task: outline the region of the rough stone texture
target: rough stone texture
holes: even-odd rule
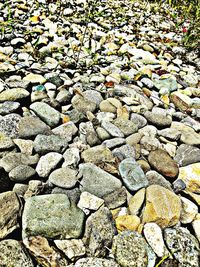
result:
[[[125,187],[124,187],[117,189],[114,191],[110,193],[109,194],[104,196],[103,198],[105,202],[105,205],[110,209],[114,209],[122,205],[126,202],[127,196],[126,190]]]
[[[19,139],[19,138],[17,139],[13,139],[13,141],[17,146],[19,148],[21,153],[28,155],[32,155],[33,149],[33,141],[31,140]]]
[[[4,116],[0,116],[0,132],[4,134],[9,137],[15,138],[18,137],[18,131],[17,127],[19,120],[20,122],[21,117],[20,115],[13,113],[14,114],[9,114]]]
[[[116,227],[118,231],[119,232],[120,232],[128,230],[135,231],[137,230],[139,225],[140,225],[140,218],[138,216],[134,215],[121,215],[119,216],[115,219]]]
[[[70,188],[74,187],[78,179],[77,174],[78,173],[77,170],[69,168],[70,167],[64,167],[55,170],[50,174],[49,178],[49,182],[50,182],[57,186],[64,188]]]
[[[154,112],[146,111],[144,114],[144,115],[148,122],[149,122],[156,125],[157,126],[162,127],[166,127],[171,125],[172,121],[172,120],[171,116],[166,117],[168,116],[161,114],[159,114]]]
[[[165,188],[158,185],[150,185],[146,190],[146,204],[143,213],[143,223],[150,222],[154,222],[158,224],[161,228],[163,228],[177,224],[180,218],[181,208],[181,202],[179,197],[177,196],[172,192]]]
[[[112,250],[115,260],[123,267],[146,267],[148,262],[148,256],[146,246],[147,246],[145,241],[143,237],[139,234],[133,231],[123,231],[123,232],[114,237],[112,248]]]
[[[111,259],[107,260],[109,259],[105,259],[90,257],[86,257],[86,258],[78,260],[75,264],[74,267],[121,267],[113,260]]]
[[[4,240],[0,241],[0,266],[4,267],[34,267],[34,265],[28,253],[18,240],[9,239],[8,240]]]
[[[84,217],[84,213],[80,209],[73,205],[70,206],[69,198],[64,194],[53,194],[47,195],[35,196],[27,199],[25,205],[22,220],[23,236],[25,237],[41,235],[47,238],[55,238],[59,239],[72,238],[77,238],[81,235],[82,231]]]
[[[6,102],[0,103],[0,115],[6,115],[15,111],[20,107],[20,103],[16,102],[8,101],[4,101]]]
[[[186,224],[191,223],[194,219],[196,216],[198,212],[198,206],[193,203],[193,202],[188,199],[184,197],[181,197],[182,206],[181,215],[180,219],[181,223]]]
[[[75,124],[71,121],[66,123],[65,123],[53,129],[52,132],[57,135],[59,135],[64,138],[66,138],[66,141],[70,142],[72,139],[73,135],[75,135],[77,133],[78,129]]]
[[[6,191],[8,192],[1,193],[0,196],[0,204],[1,202],[0,211],[0,237],[1,239],[5,237],[14,230],[19,227],[18,220],[18,219],[20,216],[20,203],[15,193],[11,191]]]
[[[112,215],[108,208],[104,207],[102,207],[88,218],[86,222],[86,226],[85,233],[83,239],[83,241],[86,247],[86,252],[87,256],[103,257],[105,256],[107,252],[107,248],[110,248],[112,243],[113,236],[115,235],[116,231],[112,217]]]
[[[86,213],[89,213],[88,209],[89,210],[97,210],[103,205],[104,201],[104,200],[95,196],[88,192],[82,192],[80,196],[80,199],[77,206],[81,209]]]
[[[137,124],[136,124],[132,121],[119,118],[118,118],[114,120],[113,123],[116,127],[118,127],[125,136],[128,136],[132,134],[137,132],[138,128]]]
[[[116,137],[124,137],[124,135],[120,129],[112,123],[108,121],[103,121],[101,125],[103,129],[104,128],[111,136]]]
[[[143,171],[140,166],[137,162],[130,158],[129,158],[122,161],[119,166],[119,171],[122,178],[126,187],[130,190],[136,191],[137,190],[141,188],[149,186],[148,185],[148,180],[147,180]]]
[[[200,161],[200,149],[196,147],[190,145],[182,144],[181,144],[176,151],[176,157],[175,155],[174,159],[178,164],[180,166],[186,166]]]
[[[178,262],[180,263],[180,266],[189,267],[195,267],[199,266],[199,259],[200,253],[199,244],[196,238],[192,235],[190,233],[186,228],[178,227],[176,228],[168,228],[164,230],[164,236],[166,243],[166,244],[170,251]]]
[[[166,151],[159,149],[158,150],[152,151],[150,153],[148,157],[148,160],[151,166],[157,170],[161,174],[170,178],[173,178],[177,176],[179,171],[177,164],[169,155]]]
[[[134,147],[129,145],[130,144],[126,144],[114,149],[112,152],[113,155],[119,159],[122,160],[126,158],[130,158],[135,159],[135,153],[136,155],[135,149]]]
[[[170,182],[165,179],[162,175],[155,171],[151,170],[146,173],[146,176],[149,182],[149,186],[150,185],[156,184],[164,187],[167,189],[172,190],[172,187]]]
[[[128,205],[128,209],[130,213],[130,214],[134,215],[138,215],[139,212],[144,202],[145,198],[145,190],[146,192],[145,188],[140,189],[135,195],[130,198]]]
[[[21,182],[26,180],[32,177],[33,177],[34,173],[35,175],[36,173],[35,169],[29,166],[25,165],[18,165],[18,166],[12,169],[9,173],[9,178],[13,181],[17,182]]]
[[[11,138],[6,136],[6,135],[0,132],[0,151],[3,150],[12,148],[14,145],[14,144]]]
[[[81,154],[81,156],[85,163],[86,162],[96,163],[109,162],[114,162],[115,160],[113,155],[109,148],[106,147],[102,145],[100,145],[84,150]]]
[[[88,111],[94,112],[97,107],[97,104],[91,100],[83,96],[77,94],[73,97],[71,102],[73,107],[77,110],[85,114]]]
[[[56,245],[70,260],[74,260],[79,257],[85,255],[85,247],[82,240],[80,239],[72,239],[70,240],[54,240],[54,241]]]
[[[83,177],[83,178],[80,183],[81,187],[80,188],[82,192],[86,191],[97,196],[101,198],[110,193],[120,188],[121,188],[121,181],[112,175],[108,173],[91,163],[84,163],[86,164],[81,164],[79,167],[80,172]]]
[[[9,89],[4,91],[0,93],[0,102],[9,101],[16,101],[16,100],[28,97],[30,93],[26,90],[22,88],[17,88],[13,89]]]

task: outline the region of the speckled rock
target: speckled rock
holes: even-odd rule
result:
[[[74,187],[78,179],[77,174],[78,173],[77,170],[67,167],[63,167],[58,169],[57,169],[52,172],[49,177],[49,182],[50,182],[55,185],[64,188],[70,188]]]
[[[114,125],[119,128],[122,133],[126,136],[128,136],[132,134],[137,132],[138,128],[137,124],[136,124],[132,121],[131,120],[127,120],[119,118],[118,118],[113,121],[113,123]]]
[[[26,90],[22,88],[17,88],[13,89],[9,89],[4,91],[0,93],[0,102],[9,101],[14,101],[24,98],[28,97],[30,93]]]
[[[11,101],[6,101],[2,103],[0,103],[0,115],[8,115],[6,114],[13,113],[15,111],[20,107],[20,103]]]
[[[114,260],[110,259],[105,259],[94,257],[85,257],[87,258],[80,259],[75,263],[74,267],[120,267]]]
[[[18,135],[18,130],[17,126],[19,121],[20,121],[21,117],[20,115],[14,113],[3,116],[0,116],[0,132],[4,133],[5,135],[9,137],[16,138]]]
[[[181,223],[186,224],[191,223],[194,219],[198,213],[198,206],[193,203],[193,202],[186,198],[181,196],[181,200],[182,206],[181,215],[180,219]]]
[[[200,149],[196,147],[190,145],[182,144],[181,144],[176,151],[176,155],[175,155],[174,159],[178,164],[180,166],[186,166],[190,164],[195,163],[200,161]]]
[[[35,173],[36,175],[36,173],[35,169],[30,166],[24,165],[18,165],[18,166],[12,169],[9,173],[9,178],[13,181],[17,182],[21,182],[26,180],[34,176]]]
[[[14,144],[11,138],[6,136],[6,135],[0,132],[0,151],[3,150],[12,148]]]
[[[107,162],[114,162],[115,160],[110,149],[102,145],[100,145],[84,150],[81,154],[81,156],[85,163],[86,162],[96,163]]]
[[[140,218],[138,216],[134,215],[121,215],[119,216],[115,219],[116,227],[118,231],[119,232],[120,232],[128,230],[135,231],[137,230],[139,225],[140,225]]]

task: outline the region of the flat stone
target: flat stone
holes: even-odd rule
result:
[[[149,182],[149,185],[154,185],[156,184],[164,187],[169,190],[172,190],[172,187],[170,182],[165,179],[162,175],[155,171],[151,170],[146,173],[146,176]]]
[[[160,173],[165,176],[170,177],[168,178],[173,178],[177,176],[179,171],[177,163],[172,159],[166,151],[159,149],[158,149],[154,151],[151,151],[148,157],[148,160],[151,166]]]
[[[48,135],[38,134],[35,139],[34,142],[34,149],[36,153],[43,154],[50,152],[59,152],[61,153],[65,151],[68,145],[68,143],[65,138],[63,138],[57,135]]]
[[[39,134],[51,134],[50,127],[37,117],[35,116],[29,116],[21,118],[21,119],[18,124],[18,129],[19,137],[23,138],[27,138],[35,136]]]
[[[125,139],[123,138],[111,138],[113,139],[105,140],[102,144],[104,145],[110,149],[123,144],[125,143]]]
[[[53,133],[62,137],[66,139],[66,141],[70,142],[71,141],[73,136],[77,133],[78,129],[74,123],[75,122],[70,121],[70,122],[65,123],[57,127],[52,130]]]
[[[132,113],[130,117],[130,120],[134,122],[134,124],[138,126],[138,130],[139,129],[143,127],[147,124],[147,121],[145,117],[141,115],[136,113]]]
[[[127,158],[122,161],[119,166],[119,171],[125,185],[129,190],[135,191],[141,188],[149,186],[148,185],[148,180],[147,180],[143,171],[138,163],[134,160],[130,158]]]
[[[109,209],[113,209],[117,208],[121,206],[126,202],[127,198],[127,193],[125,187],[123,187],[118,189],[117,189],[114,191],[103,197],[105,204]]]
[[[181,202],[179,197],[177,196],[171,191],[161,186],[157,185],[150,185],[146,190],[146,204],[143,213],[143,223],[154,222],[158,224],[161,228],[164,228],[168,226],[172,226],[178,223],[180,219],[181,207]]]
[[[57,169],[53,171],[50,175],[48,180],[53,184],[60,187],[65,188],[70,188],[74,187],[77,182],[78,179],[77,174],[78,172],[74,169],[72,169],[68,167],[63,167],[58,169]]]
[[[80,160],[80,154],[79,156],[80,152],[79,149],[74,147],[75,148],[71,147],[73,148],[69,148],[64,152],[63,156],[64,160],[64,162],[62,166],[63,167],[70,166],[77,167],[78,164]]]
[[[95,102],[88,98],[84,97],[84,93],[83,92],[83,96],[81,95],[76,94],[72,99],[71,101],[73,108],[84,114],[86,114],[87,111],[94,112],[97,107],[97,104]]]
[[[91,163],[80,164],[79,169],[80,173],[83,177],[83,178],[80,183],[81,187],[80,188],[82,192],[86,191],[96,196],[101,198],[110,193],[120,188],[121,188],[121,181],[114,176],[110,174],[98,167]]]
[[[199,256],[200,252],[199,248],[199,244],[196,238],[192,235],[190,233],[186,228],[180,227],[176,227],[178,228],[168,228],[164,230],[164,238],[167,246],[175,259],[179,262],[180,266],[196,267],[199,266]]]
[[[51,127],[54,127],[59,123],[60,119],[60,113],[56,110],[47,104],[42,102],[36,102],[30,105],[30,109],[32,109],[36,114],[39,117],[46,123]]]
[[[72,239],[70,240],[54,240],[54,242],[59,249],[60,250],[72,261],[84,255],[85,255],[85,247],[83,241],[80,239]]]
[[[40,177],[47,177],[50,173],[57,165],[62,159],[62,155],[56,152],[51,152],[46,154],[40,158],[36,167],[36,171]]]
[[[144,114],[144,115],[148,122],[153,124],[159,127],[166,127],[171,125],[172,121],[172,120],[171,116],[162,115],[164,114],[160,113],[160,114],[158,113],[147,111]]]
[[[7,114],[15,112],[20,106],[20,103],[11,101],[6,101],[2,103],[0,103],[0,115],[7,115]]]
[[[87,214],[88,214],[90,210],[97,210],[103,205],[104,201],[103,199],[99,198],[92,194],[88,192],[82,192],[80,196],[80,199],[77,206],[81,209]]]
[[[14,89],[8,89],[0,93],[0,102],[9,101],[14,101],[24,98],[28,97],[31,94],[28,91],[22,88],[16,88]]]
[[[119,128],[122,133],[126,136],[128,136],[132,134],[137,132],[138,130],[138,126],[133,121],[129,120],[121,119],[122,118],[118,118],[114,120],[113,123],[117,128]]]
[[[115,219],[116,227],[118,231],[118,233],[124,231],[128,230],[132,231],[136,231],[137,230],[139,225],[140,225],[140,218],[138,216],[134,215],[121,215],[119,216]]]
[[[130,214],[134,215],[138,215],[141,209],[145,199],[145,193],[146,189],[144,188],[143,188],[139,190],[134,194],[135,195],[131,197],[128,203],[128,209]]]
[[[110,248],[112,244],[112,240],[116,232],[115,226],[113,221],[112,219],[112,215],[108,208],[104,207],[103,207],[94,213],[87,219],[86,224],[85,235],[84,233],[83,241],[86,247],[86,252],[87,256],[103,257],[105,256],[107,252],[107,248]]]
[[[34,265],[32,261],[30,255],[29,257],[28,253],[19,241],[11,239],[7,239],[9,240],[4,240],[0,241],[0,252],[1,266],[18,267],[34,267]]]
[[[124,231],[114,237],[113,241],[112,250],[114,257],[114,258],[120,266],[125,267],[146,267],[148,263],[148,260],[147,245],[144,239],[139,233],[132,231]]]
[[[130,144],[126,144],[121,146],[117,148],[115,148],[112,152],[113,156],[114,156],[121,160],[128,158],[136,159],[135,158],[136,154],[135,149],[134,147],[129,145]]]
[[[182,144],[181,144],[176,151],[176,155],[175,155],[174,159],[178,164],[180,166],[186,166],[192,164],[192,163],[196,163],[200,161],[200,149],[196,147],[190,145]]]
[[[192,222],[198,213],[198,206],[193,203],[193,202],[186,198],[181,196],[180,198],[181,198],[182,207],[180,220],[182,224],[187,224]]]
[[[35,169],[29,166],[25,165],[18,165],[18,166],[14,168],[9,172],[9,176],[10,180],[17,182],[20,182],[25,181],[30,178],[34,176],[36,173]]]
[[[9,137],[16,138],[18,135],[18,130],[17,126],[19,121],[20,121],[21,117],[20,115],[13,113],[14,114],[9,114],[4,116],[0,116],[0,132],[4,134]]]
[[[0,132],[0,151],[3,150],[11,148],[15,145],[14,144],[11,138],[6,136],[6,135]]]
[[[13,139],[13,141],[18,148],[19,148],[21,153],[29,155],[32,155],[33,147],[33,141],[31,140],[19,139],[20,138],[16,139]]]
[[[42,75],[30,73],[31,74],[26,75],[23,79],[25,81],[31,82],[33,84],[43,84],[47,81],[46,80]]]
[[[120,267],[114,260],[110,259],[105,259],[93,257],[85,257],[87,258],[80,259],[75,263],[74,267]]]
[[[0,237],[1,239],[6,237],[9,234],[19,227],[18,218],[19,220],[20,214],[20,206],[21,206],[17,196],[14,192],[10,191],[6,191],[8,192],[1,193],[0,196],[0,204],[1,202],[0,211]]]
[[[102,145],[99,145],[85,150],[81,153],[81,157],[84,161],[84,162],[88,163],[89,162],[93,163],[110,162],[114,162],[115,160],[113,155],[109,148],[106,147]]]
[[[47,238],[55,238],[59,239],[72,238],[77,238],[81,235],[83,226],[84,214],[80,209],[73,205],[70,206],[70,203],[67,196],[64,194],[53,194],[47,195],[35,196],[27,199],[25,205],[22,220],[23,236],[25,237],[41,235]]]
[[[103,121],[101,125],[111,136],[116,137],[124,137],[124,135],[120,129],[112,123],[108,121]]]
[[[99,107],[102,112],[107,112],[116,113],[117,109],[117,108],[121,108],[122,106],[121,102],[117,99],[113,98],[107,98],[107,99],[102,101],[99,106]]]
[[[180,167],[179,170],[179,174],[178,179],[179,179],[183,180],[186,185],[186,187],[190,192],[199,193],[200,193],[200,164],[199,162],[197,163],[191,164],[184,167]]]

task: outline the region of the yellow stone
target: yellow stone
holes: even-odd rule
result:
[[[145,188],[140,189],[133,197],[132,196],[129,202],[128,207],[130,214],[135,215],[136,215],[140,212],[139,211],[141,208],[144,201],[145,195]]]
[[[118,217],[117,217],[115,221],[116,223],[116,227],[119,233],[120,232],[127,230],[131,230],[133,231],[137,230],[137,229],[140,224],[140,218],[138,216],[134,215],[122,215]]]
[[[146,205],[144,209],[143,216],[143,223],[154,222],[156,223],[162,228],[173,226],[179,222],[181,210],[181,201],[180,199],[176,194],[169,190],[161,186],[157,185],[150,185],[146,190]]]
[[[187,190],[191,192],[198,193],[200,193],[200,163],[195,163],[184,167],[180,167],[179,170],[179,174],[178,179],[182,179],[185,182]]]

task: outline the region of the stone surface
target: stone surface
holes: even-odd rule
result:
[[[145,188],[143,188],[141,189],[134,194],[134,196],[132,196],[129,200],[128,205],[128,209],[130,213],[130,214],[134,215],[138,215],[140,210],[141,210],[143,204],[145,199]]]
[[[65,140],[69,142],[71,141],[73,136],[77,133],[78,129],[74,123],[70,121],[70,122],[65,123],[53,129],[52,131],[55,135],[59,135],[64,138],[67,139]]]
[[[34,267],[34,265],[31,258],[28,254],[28,253],[19,241],[11,239],[7,239],[9,240],[4,240],[0,241],[0,257],[1,261],[0,263],[2,267],[4,266],[15,267]]]
[[[34,176],[36,173],[35,169],[30,166],[24,165],[18,165],[18,166],[12,169],[9,173],[9,178],[13,181],[17,182],[21,182],[26,180]]]
[[[149,182],[149,186],[150,185],[156,184],[164,187],[167,189],[172,190],[172,187],[170,182],[165,179],[162,175],[157,172],[153,170],[151,170],[146,173],[146,176]]]
[[[103,121],[101,125],[103,129],[104,128],[111,136],[116,137],[124,137],[124,135],[120,129],[112,123],[108,121]]]
[[[105,202],[105,205],[110,209],[114,209],[122,205],[126,202],[127,198],[127,195],[125,187],[124,187],[117,189],[114,191],[110,193],[109,194],[104,196],[103,198]]]
[[[20,106],[20,103],[11,101],[5,101],[2,103],[0,103],[0,115],[7,115],[7,114],[15,112]]]
[[[17,127],[19,120],[20,122],[21,117],[20,115],[13,113],[3,116],[0,116],[0,132],[4,134],[9,137],[14,137],[15,139],[18,135],[18,131]]]
[[[86,191],[96,196],[101,198],[117,189],[121,188],[121,181],[112,175],[108,173],[91,163],[84,163],[86,164],[81,164],[79,167],[80,172],[83,177],[83,178],[80,183],[81,187],[80,188],[82,192]]]
[[[120,215],[122,216],[118,216],[115,220],[116,226],[117,229],[119,233],[120,232],[128,230],[135,231],[137,230],[139,225],[140,225],[140,218],[138,216],[134,215]]]
[[[59,249],[71,260],[75,260],[75,259],[85,255],[85,247],[82,240],[80,239],[71,239],[69,240],[54,240],[54,242]]]
[[[0,93],[0,102],[9,101],[14,101],[24,98],[28,97],[30,93],[26,90],[22,88],[17,88],[13,89],[9,89],[4,91]]]
[[[158,185],[150,185],[146,190],[146,204],[143,213],[143,223],[154,222],[158,224],[161,228],[164,228],[168,226],[172,226],[178,223],[180,218],[181,208],[181,202],[179,197],[177,196],[172,192],[165,188]]]
[[[196,237],[200,243],[200,214],[198,213],[195,219],[192,223],[192,224]]]
[[[137,132],[138,128],[137,124],[136,124],[132,121],[131,120],[127,120],[119,118],[118,118],[113,121],[113,123],[114,125],[119,128],[122,133],[126,136],[130,135]]]
[[[104,201],[104,200],[95,196],[88,192],[82,192],[80,196],[80,199],[77,205],[78,207],[84,211],[86,212],[84,213],[89,213],[86,211],[91,210],[97,210],[103,205]]]
[[[11,138],[6,136],[6,135],[0,132],[0,151],[3,150],[12,148],[14,145],[14,144]]]
[[[70,167],[64,167],[57,169],[53,171],[50,175],[48,180],[53,184],[60,187],[65,188],[70,188],[74,187],[78,179],[77,174],[78,174],[77,170],[69,168]]]
[[[150,153],[148,157],[148,160],[151,166],[156,169],[159,173],[170,178],[173,178],[177,176],[179,171],[177,163],[172,159],[166,151],[159,149],[158,150],[152,151]]]
[[[20,216],[20,205],[21,207],[19,200],[17,196],[14,192],[10,191],[6,191],[8,192],[1,193],[0,196],[0,204],[1,202],[0,211],[0,237],[1,239],[5,237],[19,227],[18,219]]]
[[[88,218],[86,222],[86,227],[83,239],[83,241],[86,247],[86,252],[87,256],[103,257],[105,256],[107,252],[107,248],[111,248],[112,240],[116,232],[116,231],[113,220],[112,219],[112,215],[108,208],[104,207],[102,207]]]
[[[94,257],[86,257],[86,258],[78,260],[75,264],[74,267],[119,267],[119,266],[114,260],[110,259],[105,259]]]
[[[41,235],[47,238],[55,238],[59,239],[72,238],[77,238],[81,235],[82,231],[84,217],[84,213],[80,209],[73,205],[70,206],[69,198],[64,194],[53,194],[47,195],[35,196],[27,199],[25,205],[22,220],[23,236],[25,237]]]
[[[84,162],[88,163],[89,162],[93,163],[110,162],[114,162],[115,160],[113,155],[109,148],[106,147],[102,145],[98,145],[100,146],[94,146],[96,147],[89,148],[85,150],[81,153],[81,156],[84,161]]]
[[[182,166],[186,166],[191,164],[196,163],[200,161],[200,149],[196,147],[190,145],[182,144],[181,144],[176,151],[176,155],[175,155],[174,159],[178,164],[178,165],[182,167]]]
[[[144,115],[148,122],[153,124],[159,127],[165,127],[170,126],[172,122],[172,118],[169,116],[165,116],[164,114],[160,113],[160,114],[158,113],[147,111],[144,114]]]
[[[192,222],[196,216],[198,212],[198,206],[193,203],[193,202],[188,199],[184,197],[181,197],[181,199],[182,207],[180,220],[182,224],[187,224]]]
[[[148,180],[147,180],[143,171],[137,162],[130,158],[129,158],[122,161],[119,166],[119,171],[122,178],[126,187],[130,190],[135,191],[141,188],[149,186],[148,185]]]

